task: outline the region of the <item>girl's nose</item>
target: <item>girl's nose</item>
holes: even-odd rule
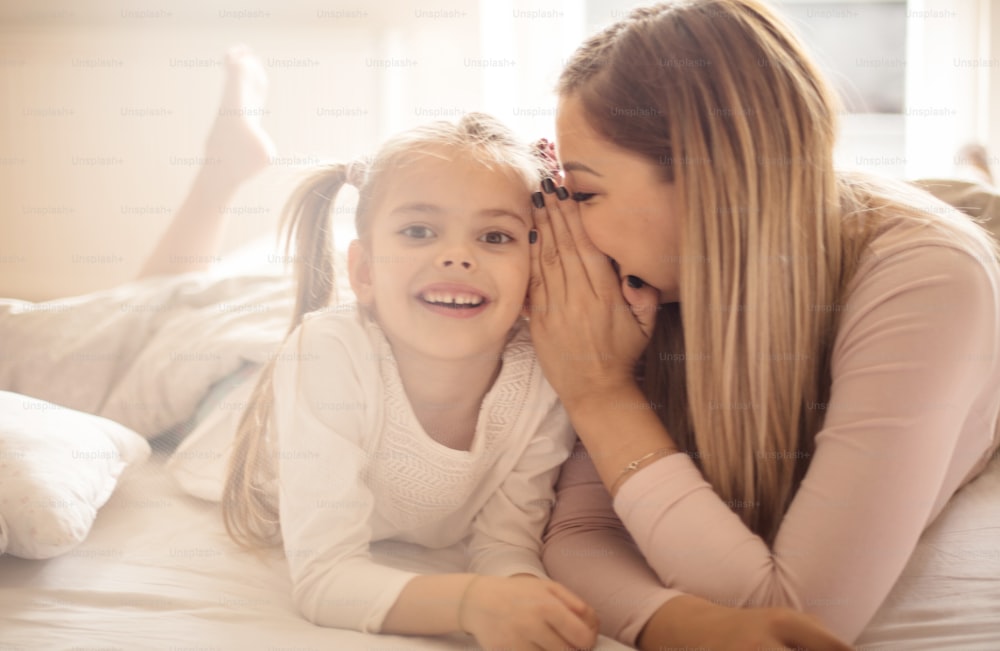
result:
[[[469,271],[475,267],[474,257],[468,247],[452,245],[441,251],[436,260],[437,265],[442,268],[449,268],[458,267]]]
[[[460,266],[465,269],[471,269],[473,266],[473,262],[467,256],[449,255],[440,256],[438,263],[440,266],[445,267]]]

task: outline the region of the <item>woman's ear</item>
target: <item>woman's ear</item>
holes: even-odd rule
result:
[[[372,282],[372,271],[371,258],[367,249],[359,240],[353,240],[348,249],[348,272],[350,285],[360,306],[370,307],[374,299],[374,292]]]

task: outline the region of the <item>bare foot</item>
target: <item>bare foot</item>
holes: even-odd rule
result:
[[[990,157],[985,147],[980,144],[972,142],[962,146],[955,155],[955,164],[961,169],[967,170],[967,174],[989,185],[994,185],[994,179],[990,167]]]
[[[228,50],[225,59],[225,86],[216,119],[207,138],[205,151],[209,169],[218,174],[219,179],[225,182],[238,184],[267,167],[275,152],[275,145],[261,125],[261,118],[265,113],[265,100],[267,88],[267,78],[260,61],[247,46],[239,45]]]

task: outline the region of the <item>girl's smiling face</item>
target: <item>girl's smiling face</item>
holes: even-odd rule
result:
[[[459,359],[485,355],[497,360],[511,328],[519,317],[524,304],[530,271],[528,232],[531,226],[529,191],[524,181],[511,171],[498,166],[487,167],[467,151],[445,149],[412,157],[394,173],[387,192],[379,198],[368,238],[351,255],[351,282],[360,303],[371,308],[395,351],[443,359]]]
[[[663,180],[663,169],[645,158],[611,143],[594,130],[588,122],[582,103],[573,95],[560,99],[556,118],[557,148],[567,187],[573,200],[578,201],[583,227],[597,248],[618,262],[620,276],[635,275],[660,292],[660,303],[678,301],[679,295],[681,202],[674,184]]]

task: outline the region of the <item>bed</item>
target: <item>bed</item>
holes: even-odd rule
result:
[[[227,649],[401,651],[433,649],[467,651],[476,648],[469,637],[427,638],[371,635],[313,626],[298,615],[291,601],[289,581],[280,551],[256,554],[239,550],[226,537],[216,504],[195,498],[181,490],[165,468],[172,444],[154,441],[148,460],[126,469],[111,497],[100,510],[87,537],[70,551],[48,560],[30,560],[0,555],[0,649],[11,651],[34,649],[140,649],[218,651]],[[985,473],[964,488],[925,534],[903,576],[856,645],[862,650],[1000,650],[1000,461],[994,460]],[[432,558],[400,544],[377,546],[373,553],[386,562],[429,571],[445,571],[456,559],[447,553]],[[606,651],[627,648],[603,637],[597,648]]]
[[[39,420],[54,431],[40,454],[62,453],[63,472],[48,482],[71,481],[86,461],[105,483],[86,480],[90,508],[72,512],[79,520],[70,533],[76,537],[30,559],[0,554],[0,651],[28,649],[269,649],[332,649],[386,651],[475,648],[472,638],[458,635],[446,638],[376,636],[314,626],[298,615],[291,601],[289,581],[281,551],[254,553],[238,550],[225,535],[217,505],[185,493],[167,464],[181,437],[161,432],[188,417],[207,389],[247,361],[267,360],[281,339],[291,304],[287,277],[193,275],[135,284],[42,306],[0,300],[0,386],[14,402],[0,405],[0,542],[13,545],[13,519],[4,526],[4,481],[14,477],[9,468],[38,457],[26,447],[3,447],[5,436],[22,425],[21,435],[38,443]],[[856,644],[864,650],[938,649],[983,651],[1000,649],[1000,460],[994,459],[984,473],[960,491],[923,536],[899,581]],[[446,571],[461,565],[453,549],[430,556],[401,544],[380,544],[372,552],[385,562],[424,571]],[[43,500],[41,505],[64,516],[70,499],[56,494]],[[85,432],[76,421],[86,421],[95,442],[84,455],[76,442]],[[45,408],[20,396],[36,396],[65,407]],[[598,650],[627,648],[603,637]]]

